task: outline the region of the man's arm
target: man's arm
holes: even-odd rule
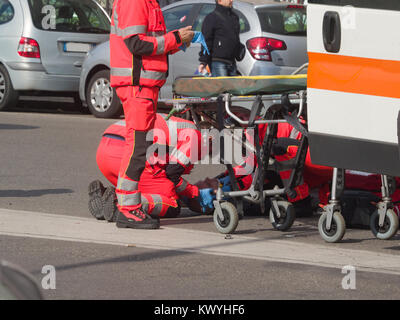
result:
[[[202,27],[202,33],[206,42],[208,48],[210,52],[209,56],[202,46],[201,50],[199,54],[199,60],[201,64],[206,65],[211,65],[211,58],[213,47],[214,37],[215,19],[214,21],[212,14],[208,14],[204,20]]]

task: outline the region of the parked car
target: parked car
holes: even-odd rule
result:
[[[109,39],[110,25],[110,18],[101,7],[93,0],[0,0],[0,109],[13,107],[17,103],[19,94],[28,91],[44,91],[78,93],[79,89],[79,81],[82,64],[87,52],[99,44]]]
[[[245,57],[238,65],[238,71],[240,75],[265,75],[290,74],[308,61],[307,52],[306,29],[306,10],[304,6],[281,2],[273,2],[257,5],[240,1],[234,1],[234,9],[240,19],[240,39],[247,49]],[[80,87],[80,96],[95,116],[105,118],[112,117],[121,113],[121,106],[114,90],[110,87],[109,76],[110,65],[109,60],[109,43],[107,42],[89,52],[83,66]],[[215,9],[215,0],[184,0],[164,7],[163,12],[168,32],[191,24],[194,31],[200,31],[205,17]],[[194,74],[198,66],[198,54],[200,50],[200,44],[192,44],[187,50],[170,56],[170,70],[168,78],[160,93],[160,99],[172,98],[172,86],[174,79],[180,76],[189,76]]]

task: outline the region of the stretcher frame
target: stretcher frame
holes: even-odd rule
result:
[[[223,118],[224,111],[243,128],[253,127],[255,131],[255,138],[259,138],[257,129],[259,124],[269,124],[262,147],[256,139],[254,147],[245,142],[246,148],[256,154],[257,166],[253,176],[253,182],[248,190],[239,191],[232,164],[226,164],[230,178],[232,191],[224,192],[220,185],[216,193],[214,220],[217,229],[222,233],[233,233],[237,226],[239,218],[243,217],[243,201],[260,205],[261,211],[265,213],[265,201],[268,197],[271,201],[270,220],[275,229],[286,231],[293,225],[295,215],[289,202],[281,200],[286,196],[295,197],[294,187],[300,185],[309,143],[308,138],[308,131],[298,120],[303,113],[307,98],[306,88],[303,90],[288,90],[293,91],[277,94],[257,94],[245,97],[227,93],[221,94],[217,97],[205,98],[194,97],[163,100],[165,104],[173,107],[174,112],[189,111],[197,127],[201,128],[202,118],[209,122],[220,131],[224,129]],[[341,211],[340,196],[344,189],[344,169],[334,168],[332,181],[331,198],[319,220],[318,226],[319,232],[324,240],[328,242],[340,242],[345,232],[345,224]],[[397,232],[399,221],[394,211],[391,196],[395,188],[394,178],[382,174],[382,201],[377,204],[377,209],[371,221],[371,229],[377,238],[385,240],[390,238]],[[276,135],[277,124],[287,122],[295,128],[302,133],[302,139],[295,159],[287,161],[283,164],[276,161],[270,161],[273,140]],[[269,190],[263,189],[264,172],[271,169],[277,173],[284,170],[293,169],[290,179],[282,188],[276,187]],[[249,120],[242,120],[233,112],[232,104],[238,102],[249,102],[253,102]],[[215,120],[201,109],[208,105],[214,105],[217,116]],[[390,223],[390,231],[381,234],[379,228],[386,227],[388,218]],[[224,142],[222,137],[220,142],[221,160],[224,160]],[[234,199],[235,206],[226,206],[224,201],[228,198]],[[305,64],[293,74],[299,73],[309,65]],[[262,103],[267,101],[272,104],[266,108]],[[372,224],[374,219],[378,222],[373,229]],[[263,120],[256,120],[260,115]],[[228,219],[229,223],[223,224]],[[336,224],[336,229],[331,227]],[[277,118],[277,114],[282,116]],[[294,107],[297,103],[298,107]]]
[[[221,132],[225,128],[223,122],[224,111],[243,128],[253,128],[255,132],[255,147],[245,143],[247,149],[256,154],[256,168],[253,175],[253,181],[249,189],[240,191],[234,172],[233,165],[224,163],[224,140],[222,136],[220,141],[221,161],[226,165],[230,178],[232,191],[224,192],[220,184],[216,194],[214,217],[214,221],[218,231],[224,234],[229,234],[235,231],[239,220],[244,216],[243,201],[259,205],[262,213],[265,213],[265,202],[267,198],[271,200],[270,219],[275,229],[285,231],[291,227],[295,218],[294,207],[285,199],[287,195],[292,197],[296,197],[295,187],[301,184],[303,171],[308,148],[308,136],[307,129],[300,123],[299,119],[303,112],[306,101],[306,89],[298,92],[290,92],[279,94],[245,96],[235,96],[229,93],[222,94],[217,97],[205,98],[188,97],[163,100],[164,105],[171,106],[176,112],[189,111],[197,127],[201,126],[201,117],[206,117],[211,124]],[[289,122],[302,133],[302,137],[296,158],[282,163],[270,159],[273,142],[276,137],[278,124]],[[270,170],[277,172],[289,169],[293,169],[290,179],[281,189],[277,186],[269,190],[264,190],[265,171]],[[234,112],[232,104],[239,102],[249,102],[253,102],[249,120],[242,120]],[[263,143],[260,147],[258,131],[258,124],[268,124]],[[216,105],[216,118],[212,119],[201,109],[208,105]],[[230,198],[236,203],[234,208],[224,205],[225,201]],[[268,101],[270,105],[266,108],[263,103]]]

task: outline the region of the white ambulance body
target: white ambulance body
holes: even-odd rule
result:
[[[400,176],[400,167],[398,133],[398,121],[400,106],[400,0],[309,0],[307,8],[308,22],[308,45],[309,57],[308,80],[308,123],[309,127],[311,156],[313,163],[328,166],[396,176]]]

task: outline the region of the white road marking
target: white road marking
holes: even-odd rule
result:
[[[134,246],[144,248],[162,250],[170,250],[259,260],[336,268],[342,268],[347,265],[351,265],[362,271],[400,275],[400,256],[360,250],[344,249],[333,247],[281,240],[268,240],[252,237],[234,235],[233,239],[226,240],[224,235],[218,233],[163,227],[158,230],[117,229],[116,225],[94,219],[41,213],[37,212],[15,211],[0,208],[0,235],[4,235],[90,243],[124,246]]]

